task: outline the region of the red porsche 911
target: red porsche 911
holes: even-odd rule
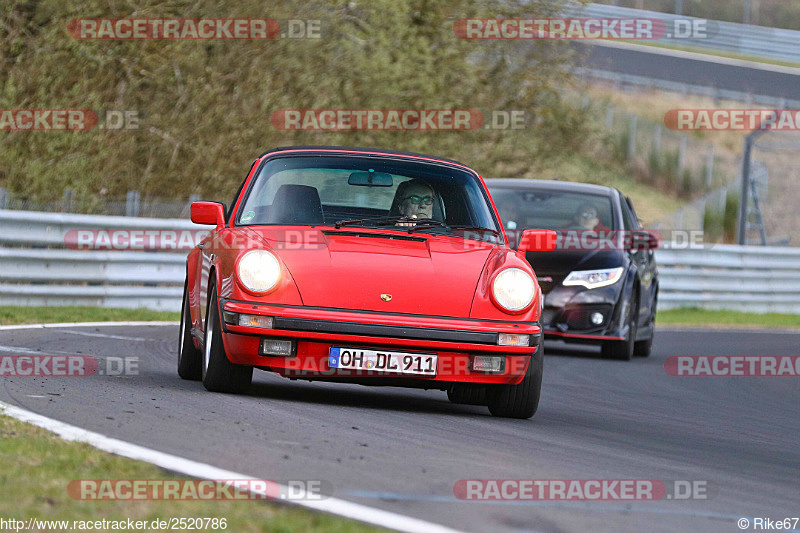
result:
[[[556,233],[546,230],[526,230],[518,250],[511,249],[493,203],[480,175],[460,163],[436,157],[384,150],[332,147],[291,147],[268,152],[257,158],[229,209],[217,202],[194,202],[191,207],[192,221],[217,227],[188,254],[177,369],[183,379],[200,380],[209,391],[238,393],[250,387],[254,367],[292,378],[445,390],[453,403],[486,405],[495,416],[529,418],[536,412],[540,395],[543,363],[540,289],[524,252],[553,249]]]

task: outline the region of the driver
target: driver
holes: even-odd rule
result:
[[[402,183],[398,186],[393,204],[396,208],[399,214],[414,219],[428,219],[432,218],[433,212],[433,203],[438,200],[434,189],[425,181],[420,179],[414,179]],[[397,226],[414,226],[415,222],[398,222]]]
[[[577,209],[573,218],[572,224],[568,229],[579,229],[590,230],[594,229],[599,225],[599,221],[597,209],[592,203],[583,203]]]

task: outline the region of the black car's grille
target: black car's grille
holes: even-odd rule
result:
[[[550,281],[545,281],[539,280],[539,284],[543,294],[547,294],[551,292],[555,285],[555,284],[552,280]]]

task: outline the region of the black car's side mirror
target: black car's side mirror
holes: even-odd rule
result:
[[[631,232],[630,247],[631,251],[654,250],[661,246],[662,238],[661,233],[653,230],[645,230],[634,230]]]

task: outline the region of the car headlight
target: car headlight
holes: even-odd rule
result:
[[[237,275],[240,282],[247,291],[254,293],[266,293],[275,287],[280,279],[281,273],[281,266],[276,256],[272,253],[266,250],[251,250],[242,255],[237,264]]]
[[[520,311],[529,307],[535,295],[535,283],[532,277],[528,273],[521,269],[513,267],[501,271],[495,278],[492,285],[492,292],[495,302],[502,308],[507,311],[514,312]]]
[[[611,285],[620,280],[624,269],[621,266],[616,268],[595,270],[577,271],[573,271],[567,276],[563,282],[563,286],[576,286],[581,285],[589,289],[597,288]]]

